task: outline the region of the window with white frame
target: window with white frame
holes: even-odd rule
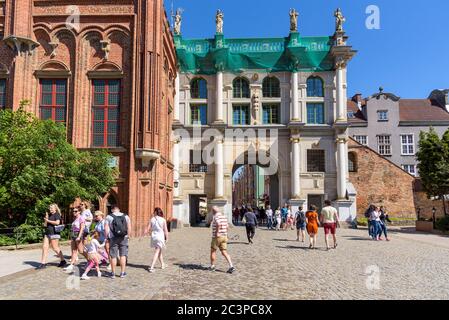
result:
[[[389,135],[379,135],[378,137],[377,135],[378,150],[379,154],[383,155],[388,156],[392,154],[391,149],[391,136]]]
[[[377,110],[378,117],[378,121],[388,121],[388,110],[379,110],[378,112]]]
[[[414,148],[415,150],[414,143],[414,138],[413,134],[405,134],[400,136],[401,140],[401,154],[404,155],[414,155],[415,153]]]
[[[409,173],[414,176],[416,176],[416,167],[417,166],[413,165],[405,164],[407,165],[402,165],[403,170],[408,172]]]
[[[354,135],[354,139],[359,143],[366,146],[368,145],[368,137],[365,135]]]

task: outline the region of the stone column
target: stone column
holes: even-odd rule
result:
[[[219,71],[218,70],[216,77],[216,117],[215,122],[223,122],[223,72]]]
[[[344,200],[346,197],[346,193],[347,173],[346,168],[347,170],[347,156],[346,152],[347,148],[346,149],[347,137],[338,137],[336,142],[337,144],[337,190],[338,200]]]
[[[298,71],[297,73],[296,71],[292,73],[291,85],[292,95],[291,110],[290,121],[293,122],[299,122],[299,102],[298,81]]]
[[[300,191],[301,193],[300,186],[300,139],[298,138],[291,138],[290,141],[291,141],[292,149],[292,166],[291,164],[292,172],[291,171],[292,178],[292,199],[300,199]]]
[[[220,199],[224,198],[224,162],[223,145],[224,141],[220,138],[221,139],[217,140],[215,151],[215,199]]]
[[[178,73],[175,80],[175,93],[174,104],[173,121],[175,122],[179,122],[179,118],[180,96],[180,74]]]
[[[344,92],[344,72],[346,67],[344,59],[336,63],[336,89],[337,111],[337,117],[336,122],[347,122],[347,107],[346,98]]]

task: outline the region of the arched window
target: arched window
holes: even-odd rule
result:
[[[349,172],[356,172],[358,171],[357,164],[357,155],[353,152],[349,152],[348,155],[348,166]]]
[[[275,77],[266,77],[263,81],[263,97],[273,98],[280,97],[280,81]]]
[[[310,97],[324,97],[324,87],[323,80],[319,77],[309,77],[307,80],[307,96]]]
[[[191,94],[191,98],[196,99],[207,99],[207,82],[205,79],[201,78],[196,78],[191,81],[191,90],[190,88]]]
[[[239,77],[239,78],[234,79],[233,84],[233,97],[236,98],[250,98],[250,96],[249,81],[244,78]]]

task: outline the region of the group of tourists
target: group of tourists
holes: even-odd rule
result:
[[[64,226],[60,210],[56,204],[51,204],[44,218],[45,233],[43,244],[41,264],[36,269],[46,269],[48,252],[50,246],[60,259],[59,267],[64,268],[65,272],[72,273],[79,262],[79,254],[87,260],[81,279],[88,280],[91,269],[95,268],[98,277],[103,277],[99,266],[107,266],[111,278],[115,280],[117,263],[120,267],[120,278],[127,277],[126,268],[128,257],[131,222],[129,216],[121,212],[119,206],[112,206],[111,214],[105,217],[104,212],[96,211],[92,214],[89,201],[82,201],[80,205],[72,208],[73,221],[70,228],[71,259],[68,264],[59,246],[59,242]],[[161,262],[161,268],[165,269],[162,251],[165,247],[168,237],[167,223],[161,208],[156,208],[144,233],[151,234],[151,246],[156,249],[151,266],[147,269],[150,273],[154,272],[157,261]]]
[[[384,235],[386,241],[390,241],[388,237],[386,221],[391,223],[391,221],[385,207],[382,206],[370,205],[366,211],[365,216],[368,220],[368,229],[369,235],[372,240],[379,241],[383,240],[381,235]]]

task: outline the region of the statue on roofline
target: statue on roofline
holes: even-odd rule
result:
[[[176,35],[180,35],[181,33],[181,24],[182,22],[181,9],[178,8],[176,11],[176,15],[174,17],[174,34]]]
[[[290,12],[290,32],[297,32],[298,30],[298,18],[299,14],[298,13],[295,9],[291,9]]]
[[[334,15],[336,18],[336,32],[344,32],[343,27],[343,23],[347,21],[346,20],[342,13],[340,8],[339,8],[335,11]]]
[[[219,9],[218,11],[217,9],[216,20],[216,33],[219,34],[223,34],[223,24],[224,16],[223,12]]]

